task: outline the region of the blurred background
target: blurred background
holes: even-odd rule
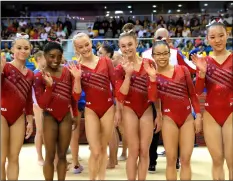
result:
[[[233,2],[227,1],[218,1],[214,2],[206,1],[176,1],[140,1],[109,2],[73,1],[1,1],[1,50],[7,53],[7,61],[12,61],[11,43],[17,33],[24,32],[28,34],[33,45],[33,50],[31,55],[27,61],[27,67],[33,70],[37,67],[33,54],[42,49],[45,42],[48,36],[56,36],[60,38],[64,51],[64,56],[67,61],[76,59],[73,49],[72,41],[73,36],[79,32],[85,32],[90,36],[93,42],[93,53],[98,54],[98,48],[104,43],[111,44],[116,51],[119,49],[118,44],[118,38],[124,24],[129,22],[135,24],[135,28],[138,36],[138,46],[137,51],[139,56],[146,50],[152,46],[154,33],[158,28],[163,27],[168,29],[172,42],[172,46],[178,49],[188,58],[191,51],[195,51],[204,56],[211,54],[212,50],[205,39],[206,33],[206,25],[214,19],[223,19],[230,37],[227,44],[227,49],[232,50],[232,26]]]

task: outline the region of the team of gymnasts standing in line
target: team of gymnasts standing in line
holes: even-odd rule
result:
[[[32,45],[25,34],[18,35],[13,42],[12,50],[14,54],[13,62],[6,63],[5,55],[1,54],[1,180],[17,180],[19,173],[19,154],[25,138],[29,138],[33,131],[33,90],[38,105],[43,111],[43,139],[46,152],[43,170],[45,180],[53,180],[54,174],[54,160],[57,151],[58,162],[56,165],[58,180],[65,180],[67,166],[66,153],[70,144],[72,132],[77,126],[78,108],[77,103],[83,90],[86,94],[85,121],[86,136],[89,144],[91,153],[88,164],[90,180],[104,180],[107,166],[107,146],[113,134],[114,126],[122,122],[128,149],[128,158],[126,162],[127,180],[146,180],[149,163],[149,149],[152,139],[154,127],[157,131],[162,130],[163,141],[167,157],[166,174],[166,180],[177,180],[176,163],[177,149],[179,145],[181,166],[180,180],[191,180],[192,174],[190,161],[193,149],[195,134],[203,129],[206,144],[212,159],[212,179],[217,180],[225,180],[223,165],[225,159],[229,172],[229,179],[233,181],[233,133],[232,129],[233,95],[232,53],[226,50],[226,44],[228,36],[224,24],[219,21],[212,21],[207,28],[207,39],[213,50],[213,55],[204,58],[193,54],[192,60],[196,67],[196,82],[194,86],[189,71],[185,66],[169,64],[170,48],[166,40],[156,40],[152,48],[152,59],[142,58],[136,55],[137,39],[132,23],[126,24],[123,28],[123,32],[119,38],[119,45],[122,55],[119,59],[119,63],[115,68],[109,58],[95,56],[92,51],[92,42],[86,33],[78,33],[73,39],[74,50],[78,59],[78,63],[70,62],[66,65],[61,65],[63,53],[61,45],[55,41],[49,41],[44,47],[45,67],[35,74],[25,67],[25,62],[31,51]],[[204,87],[208,88],[207,93],[204,113],[200,114],[200,106],[197,98],[203,91]],[[152,104],[156,107],[157,116],[154,121],[152,111]],[[196,114],[195,121],[191,113],[192,107]],[[8,160],[6,168],[6,159]]]

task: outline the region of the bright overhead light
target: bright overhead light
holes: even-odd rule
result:
[[[107,9],[107,6],[105,6],[104,9]]]
[[[108,14],[111,12],[109,11],[105,12]]]
[[[128,8],[131,8],[131,6],[128,6]]]
[[[206,9],[201,9],[202,12],[206,11],[204,10]]]
[[[135,16],[132,17],[135,18]]]
[[[181,3],[180,5],[179,3],[178,7],[182,7]]]
[[[233,5],[233,3],[230,4]]]
[[[156,8],[158,6],[154,5],[153,4],[153,8]]]
[[[129,12],[132,13],[132,11]]]
[[[178,9],[177,8],[177,12],[180,12],[182,10]]]
[[[205,5],[204,3],[204,6],[208,6],[207,2]]]
[[[112,19],[113,17],[114,16],[109,17]]]
[[[154,10],[152,11],[155,13],[158,11]]]
[[[168,10],[168,13],[171,13],[171,10]]]
[[[123,11],[115,11],[115,14],[123,14]]]
[[[108,15],[110,14],[106,14],[106,17],[110,16]]]

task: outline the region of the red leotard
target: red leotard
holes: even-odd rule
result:
[[[169,78],[161,74],[157,74],[157,88],[159,93],[158,95],[161,100],[162,110],[162,114],[168,116],[176,123],[179,128],[183,125],[187,118],[191,113],[191,103],[193,107],[195,112],[196,113],[200,113],[200,107],[198,98],[195,91],[194,85],[193,85],[189,71],[186,66],[175,65],[174,70],[174,72],[172,78]]]
[[[23,112],[25,108],[26,115],[33,115],[33,110],[32,91],[33,77],[33,73],[32,71],[28,69],[27,74],[23,75],[18,69],[11,64],[10,63],[6,63],[3,72],[1,76],[1,114],[7,121],[9,126],[13,125],[17,120],[23,113]]]
[[[211,57],[206,57],[207,65],[207,72],[205,78],[206,79],[203,79],[199,77],[199,73],[197,72],[196,88],[198,95],[202,94],[202,93],[206,84],[207,92],[205,106],[206,111],[208,111],[219,125],[223,126],[228,117],[233,111],[233,72],[232,74],[233,66],[232,62],[233,56],[233,54],[230,54],[226,60],[221,64],[220,64]]]
[[[72,91],[73,89],[73,78],[69,70],[65,67],[63,67],[62,73],[60,77],[61,78],[59,78],[52,76],[53,80],[53,84],[52,87],[46,87],[44,80],[42,76],[41,72],[36,73],[34,77],[34,82],[33,86],[35,91],[35,95],[37,100],[38,105],[44,110],[45,110],[50,113],[53,117],[57,119],[57,121],[62,121],[63,119],[66,115],[71,109],[72,107],[72,113],[75,118],[78,114],[77,109],[77,101],[79,96]]]
[[[150,81],[147,73],[145,70],[143,65],[145,61],[149,61],[151,65],[152,63],[153,65],[153,61],[149,59],[143,59],[139,72],[135,71],[133,73],[131,78],[129,91],[127,95],[121,94],[120,89],[123,83],[125,77],[125,73],[123,68],[120,64],[115,68],[116,76],[116,96],[119,102],[123,103],[124,105],[129,107],[135,112],[139,119],[140,118],[146,110],[151,104],[150,101],[153,102],[155,101],[157,97],[157,93],[156,82],[152,82]]]
[[[111,90],[110,85],[112,85],[114,91],[115,84],[115,80],[114,69],[111,60],[105,57],[101,57],[98,62],[95,68],[93,69],[90,68],[84,65],[81,65],[82,73],[81,80],[82,88],[84,91],[86,95],[86,107],[90,108],[91,109],[96,113],[99,118],[101,118],[113,104],[113,93]]]

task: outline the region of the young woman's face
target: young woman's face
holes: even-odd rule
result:
[[[14,59],[20,60],[24,61],[25,60],[30,56],[31,50],[31,45],[29,41],[25,39],[19,39],[17,40],[16,40],[14,45],[12,49],[12,50],[14,54]]]
[[[119,46],[122,53],[122,54],[128,56],[126,57],[130,57],[135,56],[136,52],[136,49],[138,45],[134,38],[130,36],[126,36],[121,38],[120,38],[119,42]]]
[[[210,27],[208,31],[207,38],[208,42],[213,49],[213,50],[217,51],[221,51],[226,48],[227,38],[228,38],[227,33],[224,27],[222,26],[213,26],[211,27]]]
[[[79,39],[74,40],[74,43],[75,51],[83,57],[85,57],[86,58],[91,56],[92,54],[92,44],[88,36],[83,36],[81,37],[77,38]]]
[[[98,53],[99,57],[106,57],[106,56],[110,58],[106,50],[102,47],[100,47]]]
[[[122,58],[121,54],[117,53],[114,53],[114,54],[112,58],[112,62],[115,68],[120,62],[120,61]]]
[[[46,61],[44,55],[42,55],[42,56],[37,58],[38,65],[39,63],[41,67],[44,68],[46,64]]]
[[[170,54],[169,49],[166,45],[162,44],[159,44],[153,48],[153,54],[152,56],[156,62],[158,66],[159,67],[163,68],[169,65],[169,60]]]
[[[45,53],[45,57],[47,65],[48,66],[52,69],[58,69],[61,63],[62,59],[62,52],[60,50],[56,49],[53,49],[49,51],[50,52]]]

